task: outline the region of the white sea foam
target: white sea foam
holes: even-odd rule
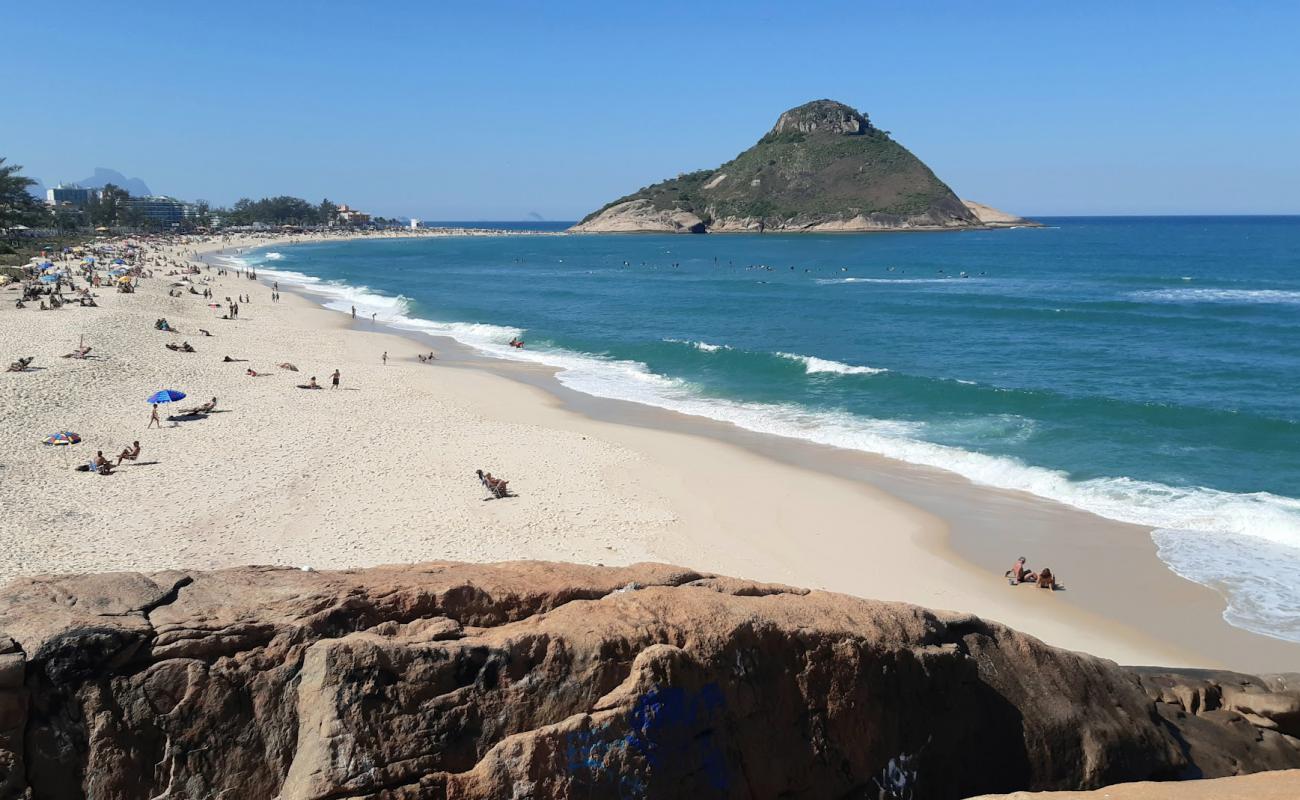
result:
[[[702,341],[694,341],[671,338],[666,338],[661,341],[668,343],[685,344],[703,352],[712,353],[722,350],[729,350],[733,349],[729,345],[721,344],[713,344]]]
[[[969,282],[970,278],[963,279],[955,277],[929,278],[864,278],[860,277],[828,278],[815,279],[815,283],[824,285],[847,284],[922,284],[949,283],[963,280]]]
[[[1296,591],[1294,576],[1300,573],[1300,555],[1293,548],[1241,537],[1227,537],[1211,531],[1157,529],[1152,533],[1159,557],[1179,575],[1218,590],[1227,603],[1224,617],[1229,623],[1248,630],[1293,641],[1300,641],[1300,595]]]
[[[807,374],[829,373],[840,374],[856,374],[869,375],[882,373],[888,371],[883,368],[850,365],[835,361],[816,357],[790,353],[778,352],[777,356],[804,364]]]
[[[285,257],[281,253],[275,252],[267,252],[262,256],[267,260],[281,260]]]
[[[1183,303],[1273,304],[1300,304],[1300,291],[1289,290],[1257,289],[1180,288],[1176,289],[1146,290],[1133,292],[1128,295],[1135,299],[1158,302]]]
[[[1267,493],[1233,493],[1204,488],[1180,488],[1121,477],[1073,481],[1064,472],[1028,465],[1013,458],[990,455],[925,441],[925,423],[869,418],[844,412],[813,411],[799,405],[743,402],[704,397],[688,382],[654,373],[643,363],[557,349],[515,349],[506,343],[522,329],[481,323],[437,322],[410,317],[406,298],[380,295],[372,291],[287,270],[262,269],[262,276],[320,295],[326,307],[347,311],[355,304],[359,315],[377,314],[377,319],[399,328],[453,338],[490,356],[536,363],[556,368],[558,380],[568,388],[595,396],[640,403],[730,423],[752,431],[867,452],[956,473],[977,484],[1033,494],[1112,519],[1153,528],[1160,555],[1179,574],[1223,591],[1229,605],[1223,616],[1232,624],[1270,636],[1300,641],[1300,588],[1292,577],[1300,572],[1300,500]],[[809,373],[872,374],[883,371],[784,352],[781,356],[803,363]],[[989,424],[1008,424],[1005,420],[989,419]]]

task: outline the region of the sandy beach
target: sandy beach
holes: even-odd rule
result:
[[[34,370],[0,375],[0,548],[0,580],[36,573],[275,564],[325,569],[438,559],[481,561],[544,559],[614,565],[654,559],[729,574],[980,614],[1060,645],[1121,661],[1265,671],[1300,669],[1300,646],[1234,629],[1221,619],[1223,603],[1215,592],[1177,577],[1161,564],[1145,531],[1036,499],[977,487],[954,477],[859,454],[748,433],[705,420],[578,395],[561,389],[543,368],[477,357],[447,342],[397,335],[286,292],[273,304],[270,286],[206,266],[189,281],[214,293],[217,309],[166,272],[165,261],[192,262],[191,242],[149,248],[153,272],[132,295],[97,290],[98,308],[14,309],[14,293],[0,291],[0,362],[35,355]],[[1000,574],[1022,550],[1057,569],[1069,590],[1055,593],[1008,586]],[[162,388],[184,391],[180,409],[218,398],[215,414],[176,418],[150,430],[148,395]],[[138,439],[142,456],[107,477],[72,470],[101,450],[111,458]],[[488,501],[475,469],[507,478],[518,497]],[[67,448],[41,446],[42,438],[60,429],[78,432],[83,443]],[[298,239],[229,240],[224,247],[289,246]],[[249,294],[236,320],[221,320],[226,297]],[[63,359],[85,337],[93,358]],[[194,354],[164,348],[188,340]],[[325,390],[298,389],[313,376]],[[178,334],[154,329],[164,316]],[[331,390],[329,375],[338,369],[342,386]],[[441,357],[425,364],[417,356],[433,350]]]

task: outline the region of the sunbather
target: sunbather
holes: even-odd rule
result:
[[[182,410],[181,415],[199,415],[211,413],[215,408],[217,404],[217,398],[213,397],[211,401],[189,409]]]
[[[75,349],[72,353],[66,354],[62,357],[67,358],[71,358],[82,359],[86,358],[92,348],[91,346],[84,346],[84,345]]]
[[[298,388],[309,389],[319,389],[323,388],[317,383],[315,376],[312,376],[310,379],[308,384],[302,384],[298,385]]]
[[[1038,588],[1043,588],[1055,591],[1058,587],[1054,576],[1049,568],[1046,567],[1042,569],[1037,578],[1037,584]]]
[[[476,471],[476,473],[482,483],[489,491],[493,496],[499,499],[509,496],[508,481],[496,478],[489,472],[486,473],[481,469]]]
[[[120,466],[123,460],[130,460],[134,461],[138,459],[141,451],[141,446],[138,441],[134,441],[131,447],[126,448],[118,455],[117,465]]]
[[[21,372],[26,371],[30,364],[34,361],[34,357],[23,357],[10,364],[6,371],[13,372]]]
[[[1012,568],[1005,573],[1005,577],[1007,577],[1012,585],[1029,582],[1032,583],[1038,581],[1038,576],[1027,567],[1025,557],[1021,556],[1015,563]]]
[[[94,470],[100,474],[105,475],[111,474],[113,470],[113,465],[106,459],[101,451],[97,451],[97,455],[93,462]]]
[[[289,371],[293,371],[297,372],[299,370],[294,364],[287,362],[282,362],[277,365],[278,367]]]

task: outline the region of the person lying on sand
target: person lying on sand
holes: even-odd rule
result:
[[[1020,556],[1011,569],[1003,574],[1008,578],[1011,585],[1028,582],[1032,583],[1038,581],[1038,576],[1027,567],[1025,557]]]
[[[256,377],[260,377],[265,376],[265,374],[256,372],[253,368],[246,368],[246,376]]]
[[[282,369],[296,372],[300,370],[297,367],[291,363],[287,362],[282,362],[276,365]]]
[[[199,329],[199,332],[204,336],[208,336],[209,338],[212,334],[208,331],[205,329]]]
[[[298,388],[307,389],[321,389],[322,387],[318,385],[316,378],[312,376],[308,384],[302,384],[298,385]]]
[[[117,466],[120,466],[123,460],[137,460],[141,452],[141,446],[138,441],[134,441],[131,447],[126,448],[118,455]]]
[[[66,354],[62,357],[66,358],[85,359],[87,356],[93,347],[84,345],[75,349],[72,353]]]
[[[1054,576],[1049,568],[1044,567],[1039,574],[1037,578],[1037,584],[1038,588],[1049,589],[1055,591],[1058,587]]]
[[[11,372],[22,372],[27,370],[30,364],[34,361],[34,357],[23,357],[10,364],[6,371]]]
[[[214,397],[208,402],[200,405],[180,412],[183,415],[199,415],[211,413],[216,407],[218,398]]]

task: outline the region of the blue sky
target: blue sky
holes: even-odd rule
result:
[[[754,143],[786,108],[824,96],[854,105],[928,163],[959,195],[1025,214],[1178,213],[1300,213],[1300,2],[985,3],[831,2],[818,3],[408,2],[34,3],[3,0],[6,41],[23,43],[20,57],[7,58],[0,118],[0,153],[48,184],[85,177],[98,165],[145,179],[154,191],[226,205],[241,196],[290,194],[349,203],[377,213],[443,219],[575,218],[621,194],[679,172],[717,165]]]

